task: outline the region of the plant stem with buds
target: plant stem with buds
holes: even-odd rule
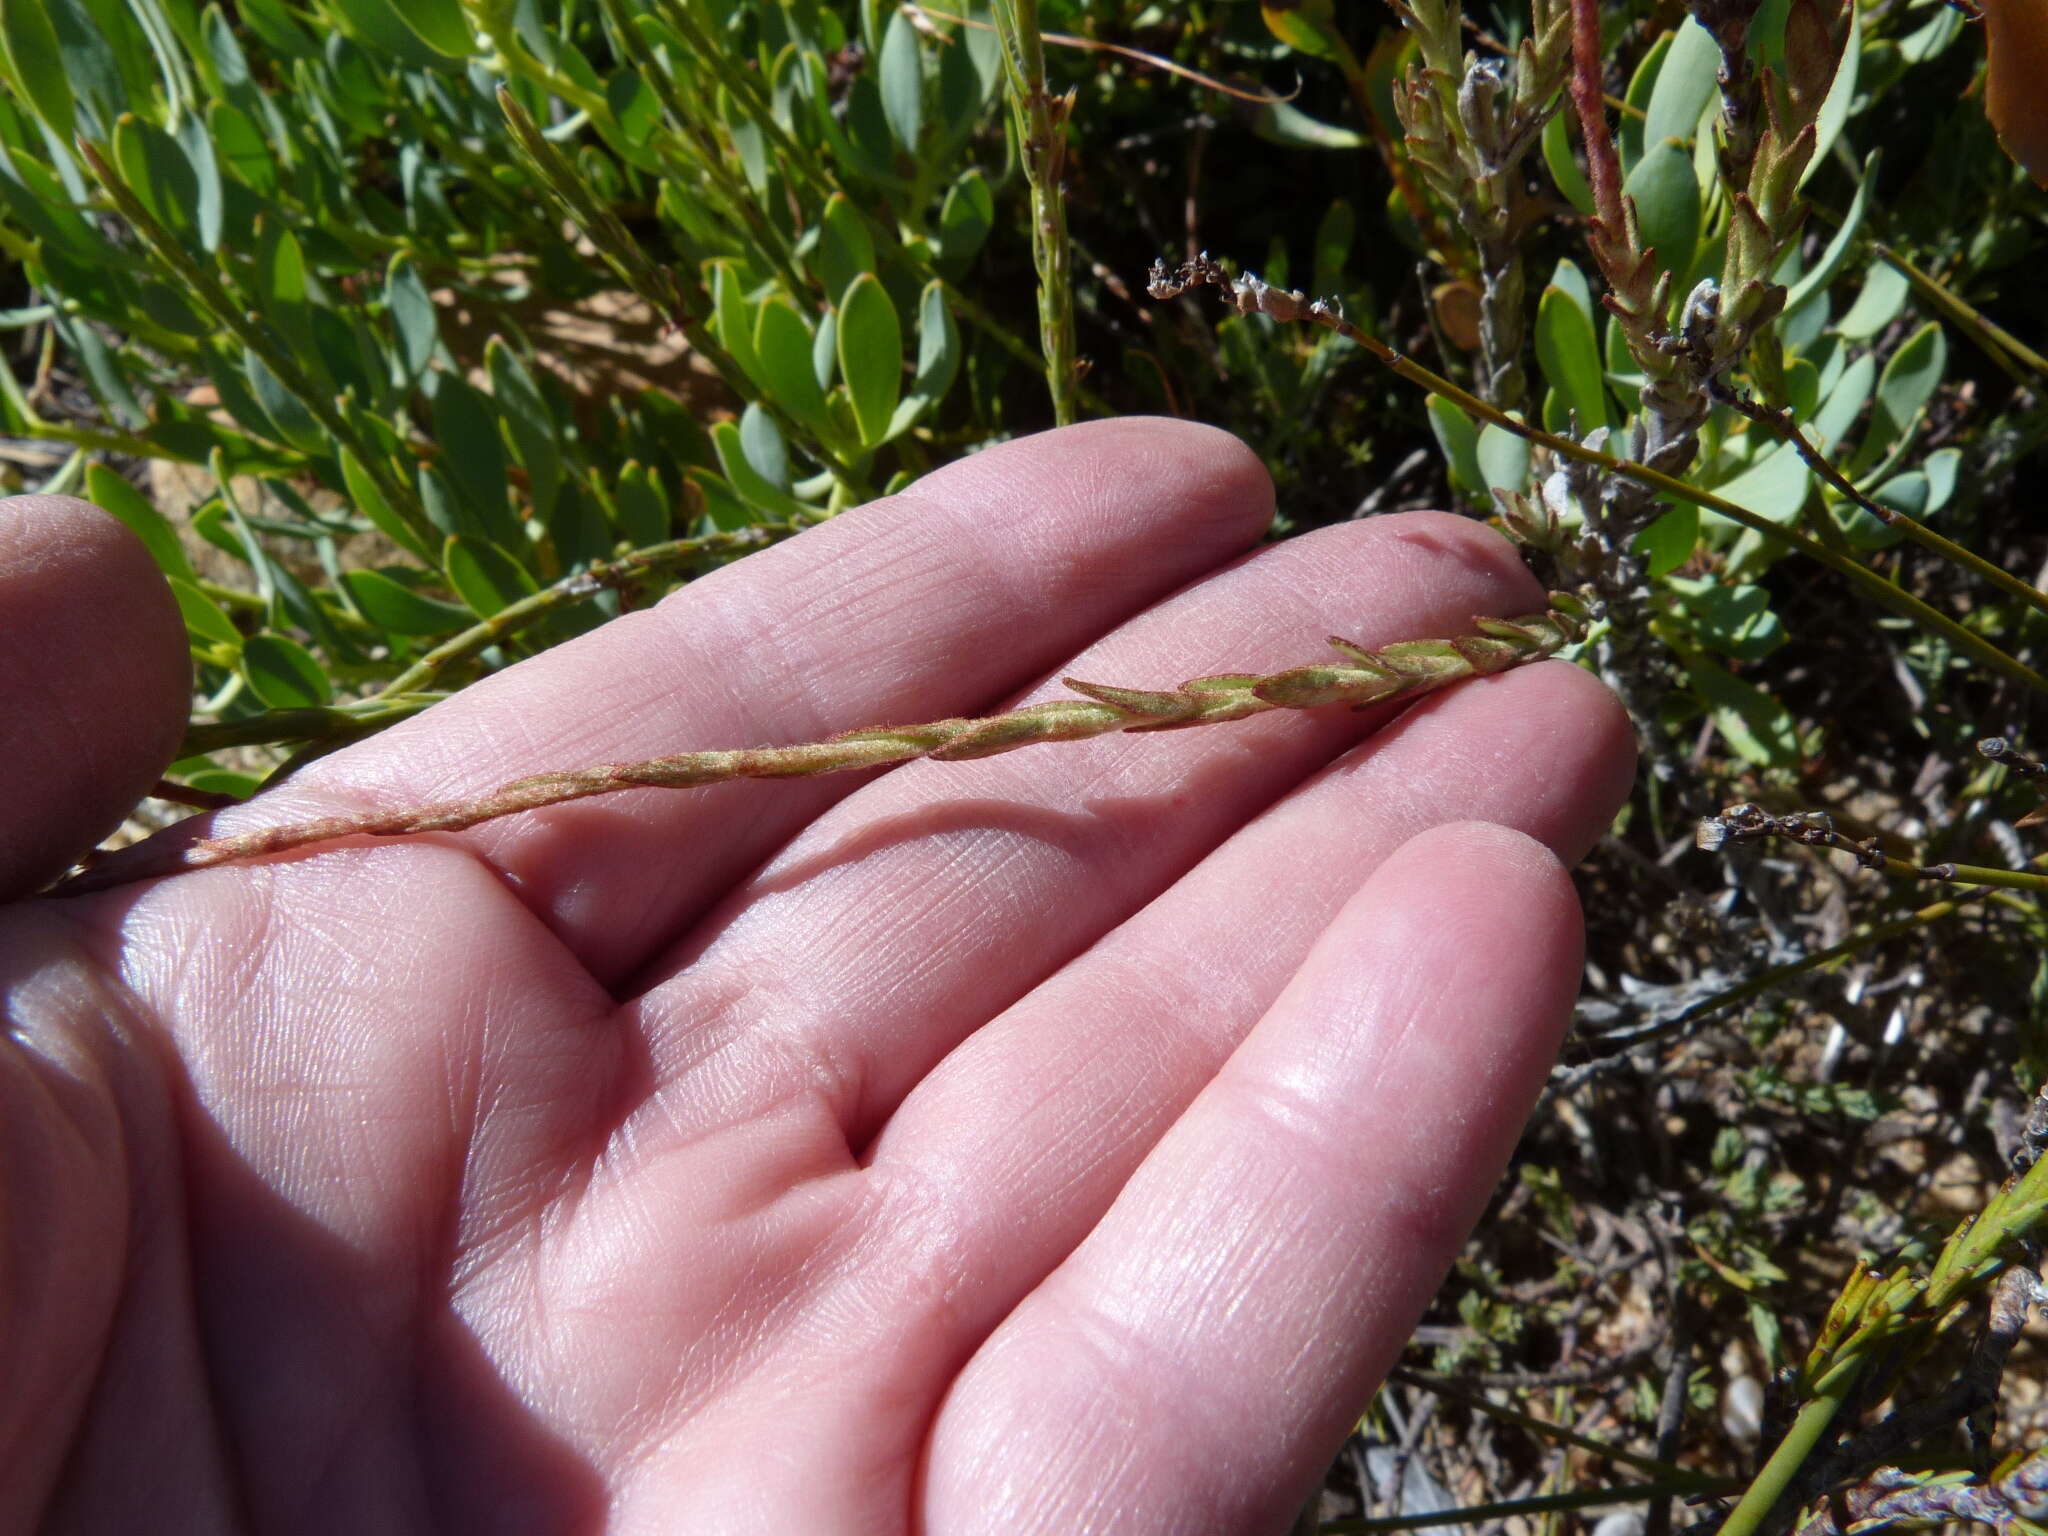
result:
[[[2048,679],[1880,574],[1794,529],[1781,526],[1747,507],[1636,460],[1614,456],[1572,438],[1544,430],[1490,404],[1346,321],[1332,302],[1273,287],[1250,276],[1236,280],[1206,254],[1170,273],[1162,262],[1154,263],[1148,292],[1164,300],[1201,284],[1216,286],[1239,312],[1321,325],[1347,337],[1398,376],[1460,406],[1465,412],[1574,462],[1595,467],[1722,516],[1792,548],[1841,573],[1875,599],[2005,677],[2037,692],[2048,693]]]

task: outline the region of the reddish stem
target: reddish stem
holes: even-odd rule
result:
[[[1570,80],[1570,96],[1586,150],[1589,178],[1598,220],[1609,240],[1619,238],[1624,227],[1621,199],[1619,160],[1607,119],[1604,101],[1599,8],[1599,0],[1571,0],[1573,31],[1573,68]]]

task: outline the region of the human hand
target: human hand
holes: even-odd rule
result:
[[[1225,1531],[1278,1529],[1309,1492],[1484,1204],[1547,1067],[1579,980],[1579,914],[1564,869],[1604,828],[1632,772],[1627,721],[1585,672],[1547,662],[1453,689],[1403,712],[1285,711],[1198,731],[1122,736],[867,775],[620,793],[427,838],[333,846],[0,913],[0,1382],[0,1529],[129,1530]],[[1302,662],[1331,631],[1373,645],[1542,606],[1509,546],[1469,520],[1418,513],[1332,528],[1237,558],[1267,526],[1271,488],[1241,444],[1189,424],[1113,420],[990,449],[501,675],[215,819],[222,831],[468,795],[541,769],[983,711],[1063,670],[1138,686]],[[99,513],[49,500],[0,506],[0,755],[18,774],[0,829],[0,890],[28,890],[102,831],[169,760],[186,704],[177,616],[145,556]]]

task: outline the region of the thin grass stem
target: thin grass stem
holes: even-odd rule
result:
[[[1872,249],[1908,279],[1911,285],[1968,334],[2020,381],[2048,379],[2048,359],[1998,324],[1931,275],[1883,242],[1872,240]],[[2029,377],[2021,378],[2019,370]]]

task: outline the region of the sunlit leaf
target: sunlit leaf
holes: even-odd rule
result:
[[[315,655],[288,637],[263,632],[249,638],[242,647],[241,669],[252,693],[268,707],[276,709],[315,707],[327,704],[332,700],[332,685]]]
[[[839,306],[837,349],[839,366],[862,442],[873,447],[884,440],[901,391],[903,362],[901,325],[894,306],[881,282],[871,274],[862,274],[847,288]]]

